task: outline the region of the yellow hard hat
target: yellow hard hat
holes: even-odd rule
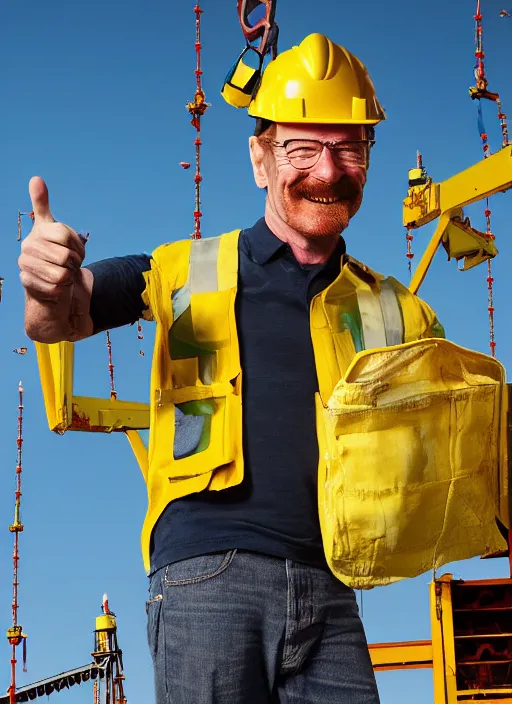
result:
[[[315,33],[306,37],[299,45],[282,53],[266,67],[255,96],[249,106],[249,115],[274,122],[312,123],[323,124],[361,124],[374,125],[386,118],[383,108],[377,99],[372,81],[365,67],[360,60],[346,49],[334,43],[323,34]]]

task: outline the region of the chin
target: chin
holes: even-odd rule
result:
[[[301,233],[305,236],[313,238],[322,237],[332,237],[336,235],[340,235],[348,226],[351,218],[358,210],[351,203],[345,202],[327,206],[315,204],[302,200],[300,206],[293,209],[289,214],[287,220],[289,226]]]

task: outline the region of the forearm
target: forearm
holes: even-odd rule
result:
[[[93,332],[93,324],[90,314],[90,305],[93,282],[93,273],[86,269],[80,269],[75,278],[75,282],[62,295],[58,300],[47,300],[36,298],[27,293],[25,304],[25,331],[29,338],[35,341],[49,344],[64,341],[76,341],[90,336]]]

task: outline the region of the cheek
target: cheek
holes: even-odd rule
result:
[[[294,187],[304,178],[297,172],[296,168],[292,170],[288,167],[283,167],[281,168],[276,168],[273,174],[272,183],[272,191],[277,198],[281,199],[291,192],[293,192]]]
[[[364,168],[355,168],[353,169],[347,170],[347,175],[356,183],[362,188],[365,186],[367,178],[367,170]]]

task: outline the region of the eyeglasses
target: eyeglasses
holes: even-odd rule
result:
[[[317,164],[324,149],[328,149],[334,162],[339,168],[352,167],[368,168],[370,147],[375,143],[372,139],[334,142],[325,142],[314,140],[290,139],[282,143],[272,140],[265,140],[275,148],[283,149],[290,164],[299,170],[311,169]]]

